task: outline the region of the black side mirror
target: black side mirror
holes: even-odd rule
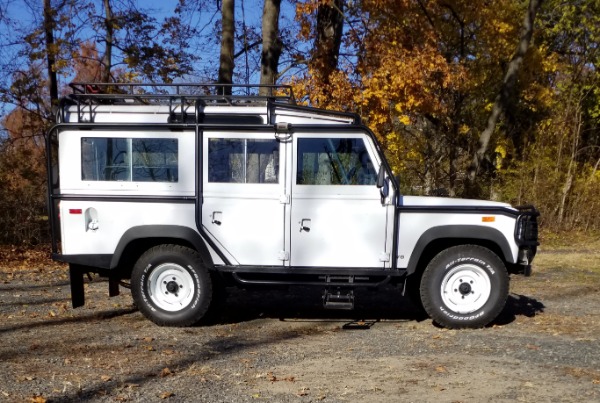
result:
[[[380,167],[378,173],[376,185],[379,189],[383,188],[385,183],[385,170],[383,165],[380,165]]]

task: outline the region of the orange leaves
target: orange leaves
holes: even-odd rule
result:
[[[450,187],[455,186],[457,173],[470,157],[466,152],[487,116],[485,105],[494,99],[503,76],[503,67],[511,58],[522,18],[522,6],[509,0],[499,0],[493,4],[463,0],[449,2],[441,1],[417,2],[409,0],[365,0],[358,3],[345,2],[344,8],[344,36],[337,70],[330,73],[328,66],[310,60],[305,75],[292,80],[296,94],[308,94],[304,101],[314,106],[358,113],[381,141],[394,170],[399,172],[408,168],[418,174],[414,177],[420,181],[427,176],[450,181]],[[303,32],[298,38],[311,42],[315,40],[315,20],[319,5],[326,0],[306,0],[296,7],[296,19],[301,22]],[[529,86],[523,96],[534,108],[538,99],[551,98],[551,93]],[[440,166],[425,163],[438,160]],[[449,185],[437,183],[437,187]]]

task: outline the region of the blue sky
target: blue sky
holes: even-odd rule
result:
[[[22,44],[18,40],[18,30],[22,29],[26,31],[41,23],[43,16],[42,10],[43,0],[0,0],[0,85],[5,86],[11,82],[14,70],[19,68],[21,62],[25,68],[24,60],[19,59],[18,54]],[[220,19],[220,14],[215,6],[218,0],[205,0],[209,7],[201,11],[188,14],[188,22],[198,30],[197,43],[193,45],[201,59],[197,62],[196,70],[214,71],[215,76],[218,69],[219,51],[219,45],[214,30],[215,23]],[[263,0],[236,0],[236,21],[240,23],[243,19],[248,26],[254,26],[260,33]],[[138,7],[146,11],[159,21],[172,13],[178,2],[177,0],[168,0],[152,1],[134,0]],[[295,10],[295,0],[282,0],[281,25],[294,20]],[[236,58],[236,73],[245,75],[245,57]],[[13,106],[8,104],[0,104],[0,116],[12,110]],[[255,84],[260,80],[257,73],[250,75],[248,81]],[[93,37],[93,32],[90,28],[88,33],[84,27],[81,37]],[[69,77],[58,77],[62,86],[70,81]],[[186,81],[197,81],[203,78],[190,76]],[[101,12],[101,0],[96,0],[98,13]],[[103,48],[101,43],[97,43],[98,52],[102,54]],[[236,46],[239,50],[243,44],[237,42]],[[254,64],[258,63],[257,55],[255,54]]]

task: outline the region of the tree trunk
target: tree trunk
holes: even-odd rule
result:
[[[222,32],[220,56],[219,64],[218,81],[219,84],[233,84],[234,57],[234,49],[235,19],[234,14],[235,4],[235,0],[222,0]],[[219,94],[228,95],[232,95],[232,89],[229,85],[222,87],[218,87]]]
[[[55,69],[56,57],[56,49],[53,32],[55,28],[54,11],[51,5],[51,0],[44,0],[44,28],[46,44],[47,68],[49,83],[49,89],[51,105],[58,105],[58,93],[57,74]]]
[[[579,147],[579,143],[581,136],[581,131],[583,123],[582,120],[582,113],[579,107],[576,112],[576,119],[574,131],[574,137],[571,149],[571,154],[564,184],[562,190],[558,213],[558,221],[559,227],[562,227],[565,217],[565,210],[568,198],[571,192],[575,175],[577,161],[576,158]]]
[[[103,3],[105,11],[105,27],[106,31],[105,44],[105,50],[104,54],[102,58],[101,82],[107,83],[111,81],[112,54],[112,50],[114,38],[114,24],[112,10],[110,3],[110,0],[103,0]]]
[[[320,73],[324,82],[328,82],[329,76],[338,66],[339,54],[343,29],[343,18],[344,0],[334,0],[328,3],[323,2],[318,6],[317,17],[317,29],[312,60],[313,65]]]
[[[280,6],[281,0],[265,0],[262,19],[262,34],[263,40],[262,44],[261,65],[261,71],[260,84],[272,85],[276,83],[277,77],[279,60],[282,50],[282,42],[279,37],[279,22]],[[260,95],[272,95],[272,88],[260,88]]]
[[[495,100],[490,116],[488,118],[486,128],[481,134],[479,139],[478,146],[468,170],[469,185],[473,185],[477,174],[484,156],[488,148],[489,142],[500,116],[510,105],[511,97],[515,92],[517,74],[530,45],[534,29],[534,23],[536,14],[543,0],[530,0],[521,31],[521,38],[516,50],[509,64],[499,93]]]

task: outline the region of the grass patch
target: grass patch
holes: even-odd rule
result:
[[[586,232],[572,231],[552,232],[540,230],[540,250],[545,251],[580,251],[600,252],[600,232]]]

